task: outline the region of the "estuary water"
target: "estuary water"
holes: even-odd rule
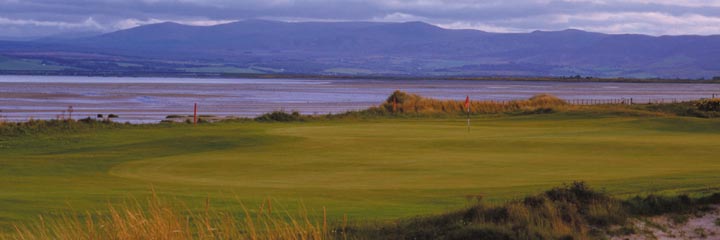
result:
[[[464,100],[466,94],[475,100],[503,100],[526,99],[536,94],[547,93],[566,99],[607,99],[632,98],[637,102],[646,102],[655,99],[668,99],[687,100],[711,97],[713,93],[720,95],[720,84],[654,83],[581,83],[553,82],[489,81],[431,80],[371,80],[254,79],[190,78],[108,77],[25,76],[0,76],[0,120],[13,121],[23,121],[30,118],[39,119],[55,118],[72,105],[74,118],[93,117],[99,114],[119,114],[117,121],[139,123],[159,122],[168,115],[192,115],[194,103],[198,103],[199,113],[205,115],[251,117],[275,110],[298,111],[307,114],[320,114],[362,109],[382,103],[395,89],[435,98]]]

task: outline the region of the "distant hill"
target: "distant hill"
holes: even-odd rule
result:
[[[613,35],[571,30],[551,32],[538,31],[530,33],[494,33],[472,30],[451,30],[420,22],[393,23],[371,22],[305,22],[293,23],[258,20],[249,20],[213,26],[190,26],[173,23],[153,24],[96,36],[73,39],[57,39],[28,42],[0,41],[0,53],[10,57],[41,58],[52,64],[70,65],[76,69],[126,71],[161,69],[172,71],[207,72],[299,73],[304,74],[463,76],[491,75],[512,76],[565,76],[694,78],[720,76],[720,36],[679,36]],[[92,56],[83,59],[76,56]]]

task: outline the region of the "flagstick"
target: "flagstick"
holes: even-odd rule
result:
[[[469,133],[470,129],[470,113],[469,108],[468,106],[467,115],[467,130]]]
[[[469,94],[467,97],[466,95],[465,106],[467,110],[467,130],[469,133],[470,129],[470,101]]]

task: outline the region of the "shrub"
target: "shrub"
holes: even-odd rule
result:
[[[276,121],[281,122],[300,121],[305,120],[305,117],[301,115],[298,111],[293,111],[292,113],[288,113],[284,111],[275,111],[273,112],[264,114],[255,118],[256,121]]]
[[[70,132],[88,129],[113,128],[118,127],[122,125],[106,120],[98,120],[89,117],[77,120],[66,119],[62,120],[31,120],[24,122],[9,122],[0,124],[0,138],[5,137],[13,137],[29,135],[55,133]]]
[[[632,214],[645,215],[656,215],[674,212],[675,213],[687,213],[695,209],[697,203],[688,196],[687,195],[673,196],[671,197],[652,194],[644,197],[637,196],[630,199],[625,202],[627,208]]]
[[[185,115],[177,115],[173,114],[175,115],[168,115],[167,114],[166,119],[171,119],[182,118],[189,117]],[[193,116],[188,116],[191,117]]]
[[[712,111],[715,112],[720,111],[720,98],[715,98],[711,99],[704,99],[697,102],[696,105],[697,109],[708,112]]]

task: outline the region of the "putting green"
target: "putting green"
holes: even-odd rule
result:
[[[249,206],[270,197],[292,209],[300,203],[311,210],[326,206],[333,217],[347,215],[353,219],[383,219],[439,212],[463,206],[466,195],[483,194],[487,201],[501,201],[539,191],[571,180],[584,180],[597,187],[619,195],[665,192],[669,193],[715,191],[720,185],[720,121],[689,118],[606,117],[551,114],[513,117],[487,117],[474,119],[470,131],[466,129],[464,119],[411,119],[343,120],[289,123],[228,123],[197,126],[151,126],[16,138],[0,142],[0,223],[7,227],[9,223],[35,218],[39,214],[54,214],[70,208],[75,210],[102,209],[106,203],[146,195],[152,187],[162,196],[184,200],[193,208],[201,206],[204,198],[210,197],[216,207],[240,212],[239,200]]]

